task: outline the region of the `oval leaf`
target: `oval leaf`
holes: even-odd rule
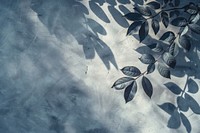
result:
[[[192,15],[191,19],[190,17],[190,22],[191,24],[196,23],[199,21],[200,17],[199,13],[197,14]]]
[[[163,50],[163,48],[161,44],[159,43],[154,43],[150,45],[147,46],[151,49],[153,50],[151,51],[158,52],[162,52]]]
[[[187,13],[192,14],[196,14],[198,12],[198,8],[194,3],[190,3],[188,6],[187,5],[185,9]]]
[[[173,19],[171,22],[172,25],[180,27],[187,25],[187,20],[185,18],[181,17],[176,17],[178,18]]]
[[[113,87],[117,90],[120,90],[125,88],[126,86],[130,84],[130,82],[134,80],[133,78],[129,77],[123,77],[119,79],[113,84],[112,89]]]
[[[141,72],[137,67],[133,66],[127,66],[121,69],[121,70],[125,75],[135,77],[140,75],[141,73]]]
[[[174,68],[176,65],[176,61],[175,57],[170,54],[169,52],[165,52],[162,57],[163,57],[163,60],[169,67]]]
[[[175,34],[171,31],[167,31],[169,32],[165,32],[161,37],[160,40],[171,43],[171,41],[172,43],[175,38]]]
[[[175,110],[176,108],[174,104],[170,103],[166,102],[168,103],[161,104],[163,105],[158,105],[159,107],[167,113],[171,115]]]
[[[170,82],[169,82],[165,84],[164,84],[171,92],[177,95],[179,95],[182,91],[182,89],[174,83]]]
[[[153,93],[153,88],[151,83],[147,77],[143,76],[142,81],[142,85],[144,90],[147,95],[147,97],[148,95],[150,99]]]
[[[175,10],[171,11],[169,15],[170,15],[170,18],[175,16],[176,17],[180,15],[180,14],[179,10]]]
[[[171,46],[169,48],[169,52],[173,57],[174,55],[174,57],[178,55],[179,51],[179,48],[177,44],[175,43],[171,44]]]
[[[153,63],[151,64],[149,64],[147,68],[147,74],[148,74],[152,73],[155,69],[155,64]]]
[[[141,14],[145,16],[151,16],[152,14],[152,13],[149,7],[147,6],[137,5],[134,9]]]
[[[189,24],[189,28],[194,32],[198,34],[200,34],[200,26],[196,24]]]
[[[145,39],[149,32],[149,26],[147,21],[145,21],[141,26],[140,31],[139,29],[139,34],[140,42],[141,42]]]
[[[196,114],[200,114],[200,107],[196,100],[189,95],[190,94],[185,93],[185,99],[186,99],[191,110]]]
[[[127,19],[132,21],[136,21],[144,19],[141,14],[137,13],[128,13],[125,15],[123,16],[127,18]]]
[[[188,82],[188,92],[193,93],[197,93],[199,89],[198,85],[193,79],[189,79]]]
[[[147,4],[147,5],[154,9],[159,9],[160,7],[160,3],[156,2],[157,1],[153,1],[148,3]]]
[[[170,72],[169,68],[164,65],[163,65],[160,63],[158,63],[158,67],[157,68],[160,75],[166,78],[171,78],[170,73]]]
[[[161,14],[162,22],[166,28],[168,27],[169,23],[169,17],[167,13],[168,12],[163,11]]]
[[[188,111],[189,107],[187,102],[186,99],[180,96],[178,96],[177,99],[177,103],[178,107],[180,110],[185,112]]]
[[[180,0],[174,0],[174,6],[179,6],[180,2]]]
[[[125,88],[124,97],[126,103],[127,103],[133,99],[137,91],[137,84],[135,81],[133,82]]]
[[[169,128],[176,129],[180,127],[181,123],[180,119],[180,115],[178,111],[176,109],[171,116],[168,122],[168,125],[167,125]]]
[[[182,113],[180,113],[180,117],[182,121],[182,122],[186,129],[188,133],[191,133],[191,125],[189,121],[186,116]]]
[[[158,32],[160,28],[159,21],[155,19],[152,19],[152,27],[155,34],[155,36]]]
[[[150,64],[155,62],[155,58],[150,54],[143,54],[139,59],[142,63],[146,64]]]
[[[140,21],[135,21],[137,22],[133,22],[129,27],[127,31],[127,35],[129,35],[131,32],[136,30],[138,26],[141,26],[142,24],[142,22]]]
[[[184,35],[180,37],[179,38],[179,43],[185,50],[189,51],[191,47],[191,44],[188,36]]]

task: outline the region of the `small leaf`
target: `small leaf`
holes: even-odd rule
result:
[[[147,5],[154,9],[159,9],[160,7],[160,3],[156,2],[157,1],[153,1],[148,3],[147,4]]]
[[[171,46],[169,48],[169,52],[172,56],[176,57],[177,56],[179,52],[179,48],[177,44],[175,43],[171,44]]]
[[[198,34],[200,34],[200,26],[196,24],[189,24],[189,28],[194,32]]]
[[[171,78],[171,77],[170,74],[171,76],[169,68],[164,65],[163,65],[160,63],[158,63],[158,67],[157,68],[160,75],[166,78]]]
[[[189,30],[189,27],[187,26],[183,27],[181,28],[183,28],[180,35],[181,36],[185,35]],[[181,30],[181,29],[180,28],[180,30]]]
[[[135,22],[134,22],[130,25],[128,29],[127,34],[128,36],[133,30],[134,32],[137,28],[137,27],[142,25],[142,22],[141,21],[137,21]]]
[[[189,51],[191,47],[191,44],[188,36],[184,35],[182,36],[180,36],[179,39],[179,43],[185,50]]]
[[[137,13],[129,13],[123,16],[125,17],[129,20],[134,21],[143,20],[144,19],[141,14]]]
[[[146,64],[150,64],[155,62],[155,58],[150,54],[144,54],[139,58],[142,63]]]
[[[187,25],[187,20],[185,18],[181,17],[176,17],[178,18],[173,19],[171,22],[172,25],[180,27]]]
[[[123,77],[119,79],[113,84],[112,89],[113,87],[117,90],[120,90],[125,88],[126,86],[130,84],[130,82],[134,80],[133,78],[129,77]]]
[[[148,95],[150,99],[153,93],[153,88],[151,83],[147,77],[143,76],[142,81],[142,85],[144,90],[147,95],[147,97]]]
[[[175,105],[171,103],[168,102],[161,105],[158,105],[159,107],[167,113],[171,115],[176,109]]]
[[[165,84],[164,84],[171,92],[177,95],[179,95],[182,91],[182,89],[174,83],[170,82],[169,82]]]
[[[191,133],[192,127],[191,129],[191,125],[189,121],[186,116],[182,113],[180,113],[180,117],[182,121],[182,122],[186,129],[188,133]]]
[[[163,50],[163,48],[161,44],[157,43],[153,43],[153,44],[147,46],[151,49],[153,50],[151,51],[158,52],[162,52]]]
[[[175,57],[170,54],[169,52],[165,52],[162,57],[163,57],[163,60],[169,67],[174,68],[176,65],[176,61]]]
[[[152,63],[148,65],[147,70],[147,74],[148,74],[152,73],[155,69],[155,65],[156,64]]]
[[[198,85],[193,79],[189,79],[188,82],[188,92],[193,93],[197,93],[199,89]]]
[[[165,27],[167,28],[169,24],[169,17],[167,13],[168,12],[163,11],[161,14],[162,21]]]
[[[198,22],[200,18],[199,12],[198,14],[191,15],[193,16],[190,18],[190,23],[193,24]]]
[[[142,25],[139,31],[139,35],[140,41],[141,42],[145,39],[149,32],[149,26],[147,21],[145,21]]]
[[[176,109],[171,116],[168,122],[168,125],[167,125],[169,128],[176,129],[180,127],[181,123],[180,119],[180,115],[178,111]]]
[[[175,34],[171,31],[169,31],[165,32],[161,37],[160,40],[171,43],[172,42],[173,42],[175,38]]]
[[[130,76],[135,77],[140,75],[141,73],[141,72],[137,67],[133,66],[127,66],[121,69],[121,70],[123,73],[124,74],[128,76]]]
[[[134,9],[139,13],[145,16],[151,16],[152,14],[152,13],[149,7],[147,6],[137,5]]]
[[[155,34],[155,36],[158,32],[160,28],[160,26],[158,20],[154,19],[152,19],[152,27]]]
[[[196,100],[189,95],[190,94],[185,93],[185,99],[186,99],[191,110],[196,114],[200,114],[200,107]]]
[[[185,112],[188,111],[189,107],[187,102],[186,99],[180,96],[178,96],[177,99],[177,103],[178,107],[180,110]]]
[[[124,97],[126,103],[127,103],[133,99],[137,91],[137,84],[135,81],[133,82],[128,86],[125,88]]]
[[[190,14],[196,14],[198,12],[198,8],[194,3],[190,3],[187,7],[186,5],[185,11]]]

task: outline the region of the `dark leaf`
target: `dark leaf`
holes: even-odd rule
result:
[[[160,26],[158,20],[154,19],[152,19],[152,27],[155,34],[157,34],[160,28]]]
[[[176,109],[171,116],[168,122],[168,125],[167,125],[169,128],[176,129],[180,127],[181,123],[180,119],[180,115],[178,111]]]
[[[174,4],[175,6],[179,6],[180,2],[180,0],[174,0]]]
[[[141,42],[145,39],[149,32],[149,26],[147,21],[145,21],[142,25],[139,31],[139,35],[140,41]]]
[[[161,105],[158,105],[160,108],[170,115],[176,110],[176,108],[174,104],[168,102]]]
[[[199,89],[198,85],[193,79],[189,79],[188,82],[188,92],[193,93],[197,93]]]
[[[153,63],[151,64],[149,64],[147,68],[147,74],[148,74],[152,73],[155,69],[155,64]]]
[[[189,95],[190,94],[185,93],[185,99],[186,99],[191,110],[196,114],[200,114],[200,107],[196,100]]]
[[[137,84],[135,81],[133,82],[128,86],[125,88],[124,97],[126,103],[127,103],[133,99],[137,91]]]
[[[148,3],[147,4],[147,5],[154,9],[159,9],[160,7],[160,3],[156,2],[157,1],[153,1]]]
[[[142,22],[141,21],[137,21],[135,22],[134,22],[130,25],[128,29],[127,34],[128,36],[133,30],[134,32],[137,28],[137,27],[142,25]]]
[[[187,26],[183,27],[181,27],[179,32],[180,36],[182,36],[186,34],[187,34],[188,30],[189,32],[189,27]]]
[[[141,72],[137,67],[133,66],[127,66],[121,69],[121,70],[125,75],[135,77],[140,75],[141,73]]]
[[[191,16],[190,21],[191,24],[197,23],[199,21],[200,17],[199,13],[197,14],[195,14]]]
[[[147,46],[151,49],[153,50],[151,51],[158,52],[162,52],[163,50],[163,48],[161,44],[157,43],[153,43],[153,44]]]
[[[173,57],[174,55],[174,57],[178,55],[179,51],[179,48],[177,44],[175,43],[171,44],[171,46],[169,48],[169,52]]]
[[[169,67],[174,68],[176,65],[176,61],[175,57],[170,54],[169,52],[165,52],[162,57],[163,57],[163,60]]]
[[[198,8],[194,3],[190,3],[188,6],[187,5],[185,9],[187,13],[192,14],[196,14],[198,12]]]
[[[169,4],[170,7],[174,7],[174,5],[171,1]]]
[[[148,6],[138,5],[134,8],[138,13],[139,13],[145,16],[151,16],[152,14],[152,13],[149,7]]]
[[[196,24],[189,24],[189,28],[194,32],[198,34],[200,34],[200,26]]]
[[[168,27],[169,23],[169,17],[167,13],[168,12],[163,11],[161,14],[162,22],[166,28]]]
[[[180,15],[180,14],[179,10],[174,10],[169,13],[170,18],[175,16],[176,17]]]
[[[129,20],[134,21],[143,20],[144,19],[141,14],[137,13],[129,13],[123,16],[125,17]]]
[[[179,95],[182,91],[182,89],[174,83],[170,82],[167,82],[169,83],[164,84],[170,91],[177,95]]]
[[[187,20],[185,18],[181,17],[176,17],[178,18],[173,19],[171,22],[172,25],[180,27],[187,25]]]
[[[180,113],[180,117],[182,121],[182,122],[186,129],[188,133],[191,133],[191,125],[189,121],[186,116],[182,113]]]
[[[150,54],[144,54],[139,58],[142,63],[146,64],[150,64],[155,62],[155,58]]]
[[[166,32],[161,36],[160,40],[171,43],[171,41],[172,43],[175,38],[175,35],[172,31],[168,31]]]
[[[113,84],[112,89],[113,87],[117,90],[119,90],[123,89],[133,81],[134,79],[130,77],[123,77],[119,79]]]
[[[166,4],[171,0],[164,0],[164,3]]]
[[[180,110],[185,112],[188,111],[189,107],[187,102],[186,99],[180,96],[178,96],[177,99],[177,103],[178,107]]]
[[[170,69],[164,65],[160,63],[159,62],[157,68],[160,75],[166,78],[171,78],[170,74],[171,75],[170,73]]]
[[[144,90],[147,95],[147,97],[148,95],[150,99],[153,93],[153,88],[151,83],[148,78],[147,78],[144,76],[143,75],[142,81],[142,85]]]
[[[189,37],[185,35],[181,36],[179,38],[179,43],[185,50],[189,51],[191,47],[191,45]]]

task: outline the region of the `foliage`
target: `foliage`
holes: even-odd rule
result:
[[[141,79],[142,87],[147,96],[151,98],[153,94],[153,86],[150,80],[147,75],[153,73],[157,69],[158,72],[162,77],[170,79],[174,71],[177,67],[177,57],[181,50],[183,54],[187,54],[187,52],[194,52],[190,50],[192,46],[191,40],[195,38],[193,38],[192,34],[200,34],[200,27],[197,23],[200,18],[200,6],[197,4],[191,2],[181,7],[180,0],[173,0],[153,1],[149,2],[146,0],[144,5],[135,4],[134,11],[124,15],[126,19],[132,22],[127,31],[127,35],[132,35],[135,30],[138,34],[140,43],[143,41],[149,36],[151,28],[155,35],[160,34],[161,27],[165,27],[167,29],[169,25],[179,30],[177,32],[168,30],[162,34],[157,42],[147,45],[152,52],[146,53],[141,55],[139,59],[142,63],[147,65],[146,71],[142,72],[138,67],[134,66],[127,66],[121,69],[122,73],[127,76],[117,80],[112,87],[118,90],[125,89],[124,94],[124,98],[126,103],[131,101],[135,96],[137,92],[138,87],[138,79]],[[191,132],[192,128],[188,118],[183,114],[190,109],[196,114],[200,114],[200,107],[194,98],[190,94],[198,93],[198,86],[197,84],[184,69],[185,74],[188,75],[185,86],[182,90],[179,86],[172,82],[164,83],[165,87],[175,95],[177,100],[177,105],[168,102],[158,106],[171,116],[170,117],[168,123],[168,127],[174,129],[179,127],[182,122],[188,132]]]

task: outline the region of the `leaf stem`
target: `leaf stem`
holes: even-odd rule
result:
[[[187,74],[187,77],[185,85],[183,90],[181,94],[181,97],[183,97],[183,95],[185,92],[187,85],[187,81],[188,83],[189,76]]]

